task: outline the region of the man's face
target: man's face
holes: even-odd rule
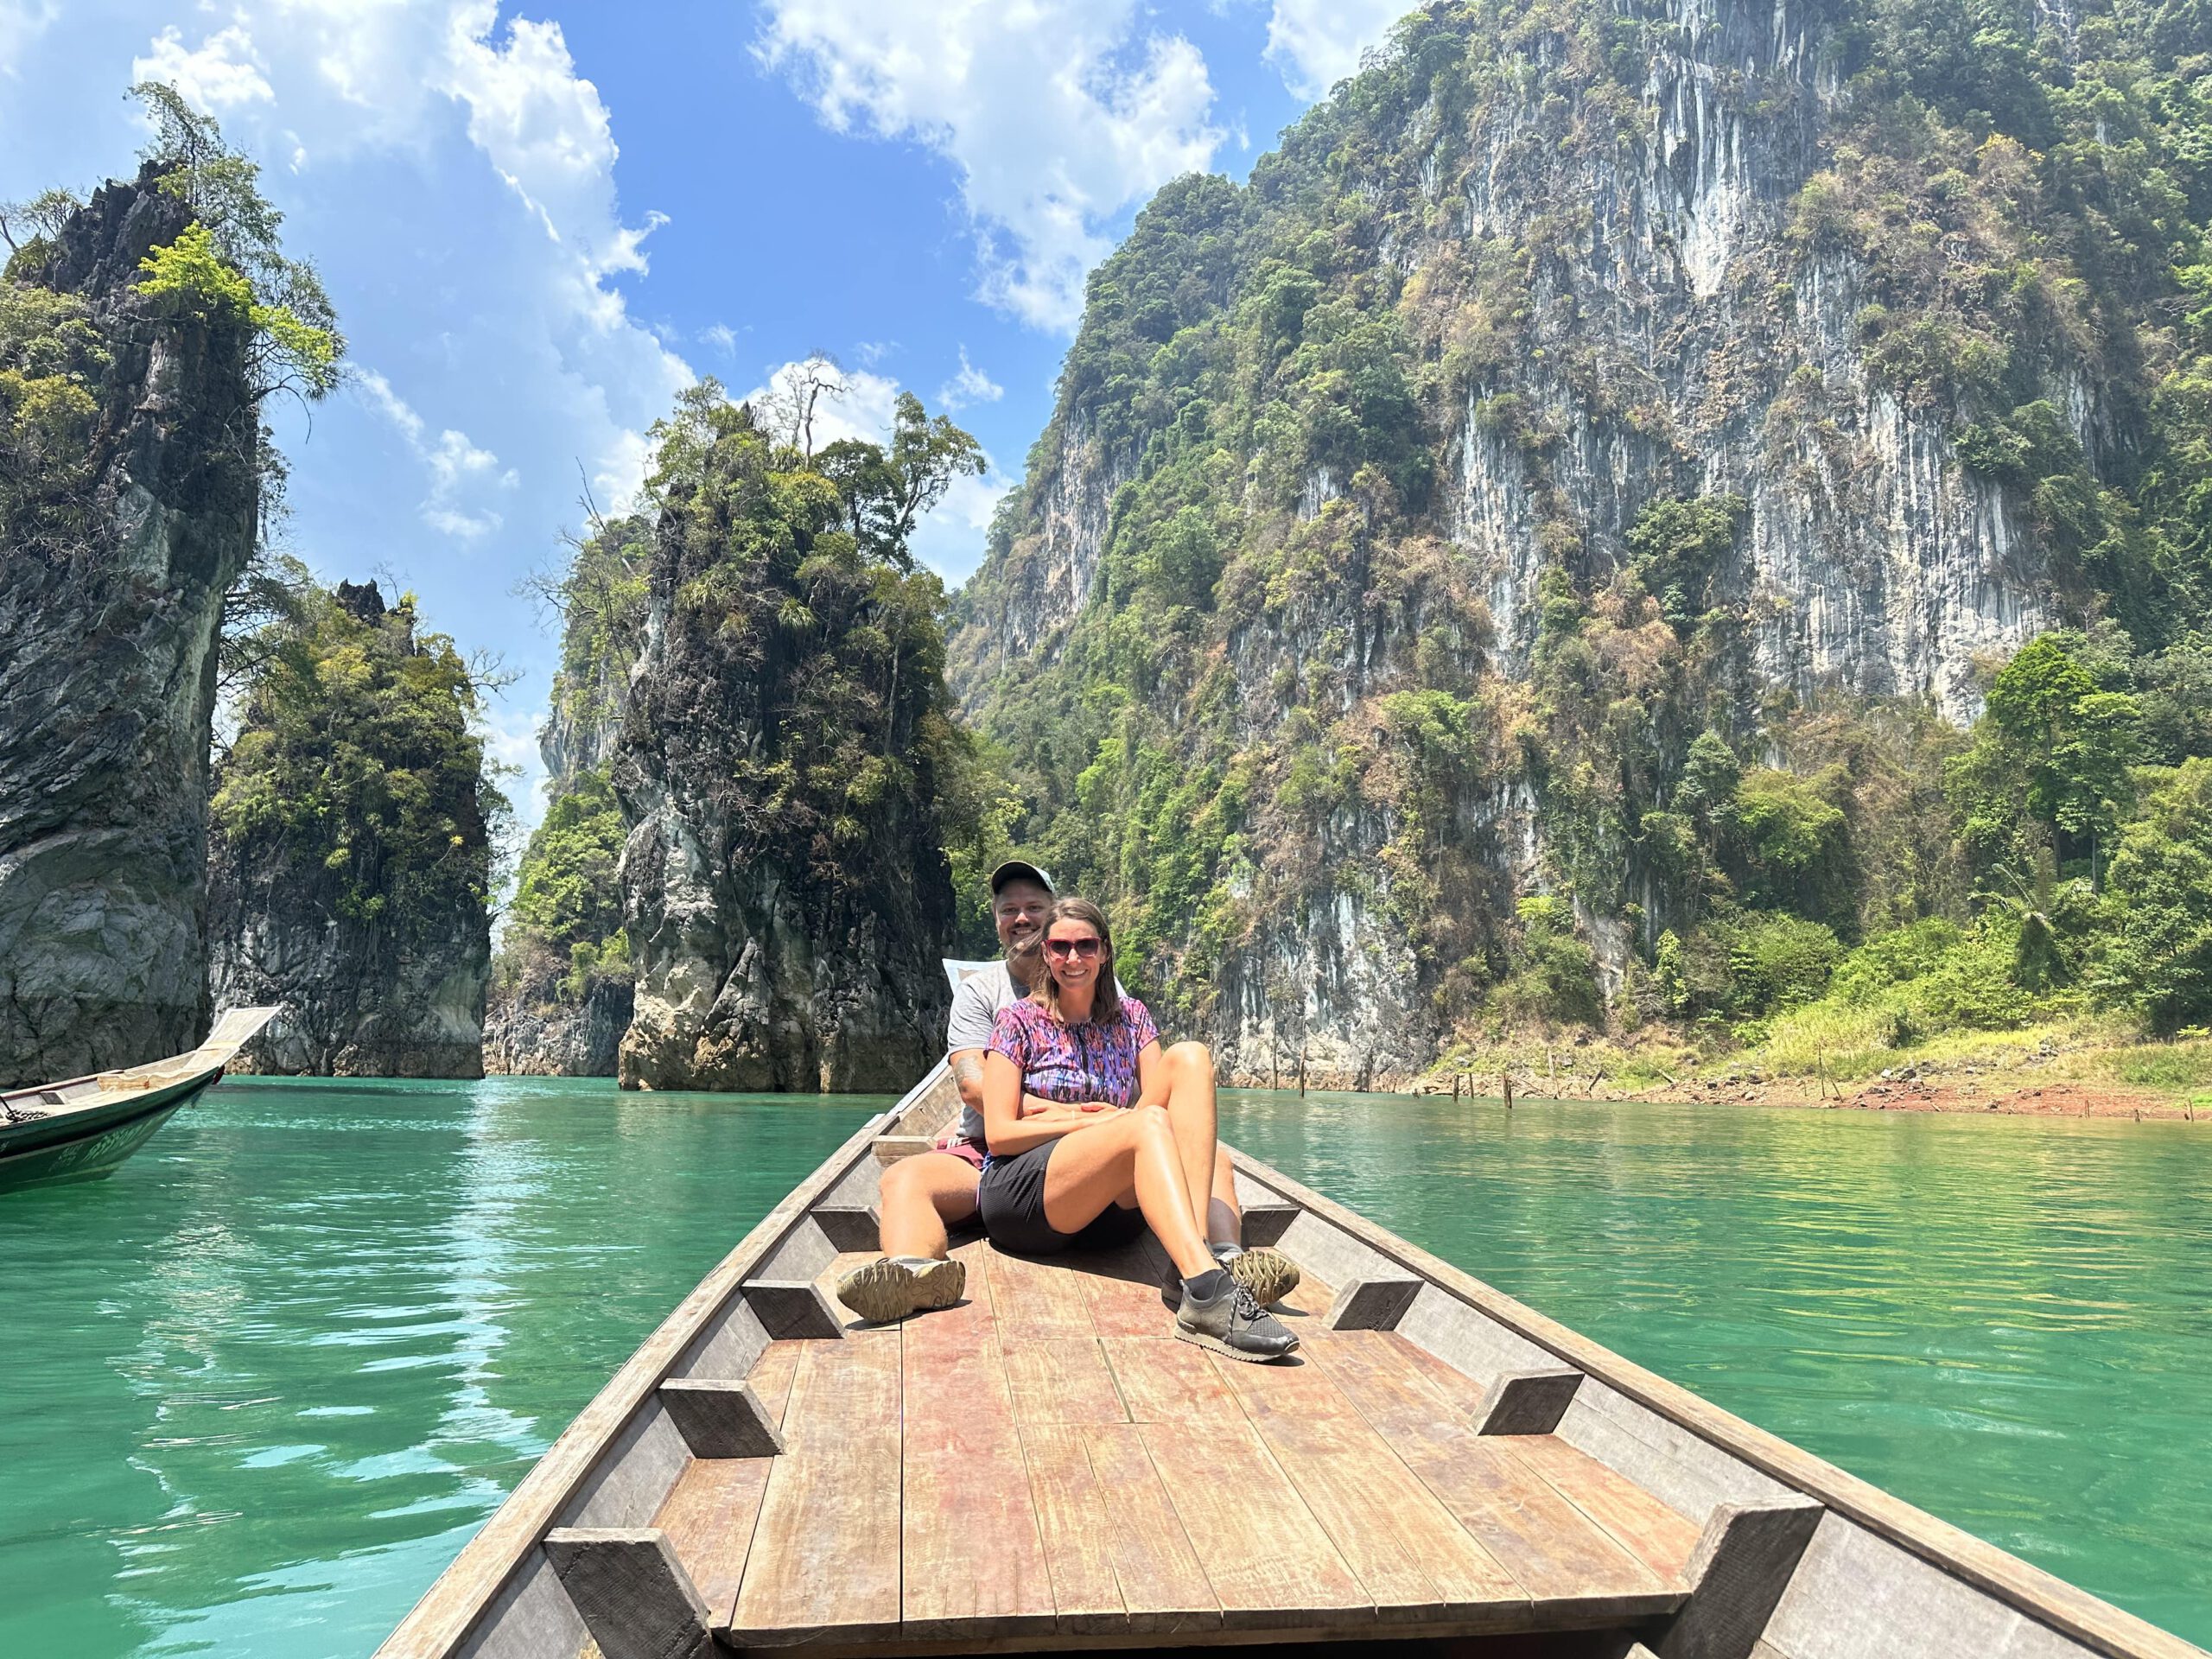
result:
[[[1019,879],[1007,880],[995,898],[994,911],[997,937],[1009,955],[1039,937],[1052,901],[1051,894],[1035,883]]]

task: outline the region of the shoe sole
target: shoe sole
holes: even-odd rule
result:
[[[1299,1268],[1287,1256],[1271,1248],[1262,1247],[1242,1253],[1232,1259],[1227,1268],[1232,1278],[1243,1287],[1261,1306],[1267,1307],[1280,1301],[1297,1287],[1302,1278]]]
[[[1269,1247],[1260,1247],[1233,1257],[1226,1268],[1233,1279],[1252,1294],[1261,1306],[1269,1307],[1291,1294],[1303,1280],[1300,1268],[1285,1255]],[[1182,1281],[1179,1276],[1171,1282],[1162,1282],[1161,1292],[1162,1303],[1171,1313],[1179,1311]]]
[[[1286,1357],[1297,1351],[1299,1344],[1294,1338],[1290,1346],[1276,1353],[1257,1353],[1240,1351],[1219,1338],[1185,1328],[1178,1321],[1172,1333],[1179,1339],[1224,1357],[1244,1363],[1262,1363]]]
[[[958,1301],[964,1291],[965,1268],[963,1262],[944,1259],[918,1273],[900,1267],[885,1257],[854,1269],[839,1281],[836,1293],[838,1301],[864,1321],[877,1324],[892,1324],[916,1312],[943,1309]]]

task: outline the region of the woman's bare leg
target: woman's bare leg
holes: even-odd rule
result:
[[[1168,1111],[1186,1188],[1192,1196],[1192,1220],[1202,1235],[1211,1243],[1236,1243],[1239,1223],[1232,1181],[1228,1187],[1225,1211],[1221,1176],[1226,1162],[1218,1150],[1217,1101],[1212,1056],[1205,1045],[1193,1041],[1177,1044],[1166,1052],[1157,1088],[1165,1089],[1160,1098],[1140,1103],[1163,1104]]]
[[[903,1159],[883,1171],[879,1194],[880,1250],[887,1256],[942,1257],[949,1251],[948,1224],[967,1219],[975,1213],[979,1178],[976,1168],[965,1160],[949,1154],[929,1151]]]
[[[1198,1224],[1179,1157],[1175,1135],[1166,1111],[1156,1104],[1144,1104],[1065,1136],[1047,1164],[1044,1190],[1044,1216],[1055,1230],[1076,1233],[1134,1189],[1139,1207],[1180,1274],[1189,1279],[1217,1266]]]

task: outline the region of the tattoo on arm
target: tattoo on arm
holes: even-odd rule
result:
[[[952,1068],[957,1088],[964,1102],[980,1108],[983,1069],[982,1054],[978,1051],[963,1050],[953,1057]]]

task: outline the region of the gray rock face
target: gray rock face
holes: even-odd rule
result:
[[[190,1048],[207,1027],[209,1002],[203,939],[206,813],[217,638],[224,597],[253,548],[259,492],[253,451],[257,426],[241,329],[156,319],[128,285],[149,248],[172,241],[191,218],[184,205],[142,182],[106,185],[62,232],[46,285],[85,296],[113,363],[99,385],[88,536],[73,550],[14,545],[0,525],[0,1083],[46,1080],[153,1059]]]
[[[569,997],[559,984],[557,974],[524,979],[512,995],[494,998],[487,1012],[484,1040],[484,1065],[486,1073],[534,1076],[613,1077],[618,1073],[621,1042],[632,1018],[633,994],[628,979],[592,978],[580,1000]]]
[[[613,779],[630,830],[620,867],[636,1002],[618,1074],[624,1088],[845,1092],[905,1089],[940,1055],[950,995],[939,963],[952,929],[953,901],[922,724],[943,718],[944,685],[937,660],[918,650],[894,666],[894,696],[864,709],[837,687],[847,640],[884,622],[860,588],[817,582],[751,551],[724,563],[722,535],[699,508],[671,511],[654,546],[646,646],[631,686]],[[803,592],[813,599],[814,628],[773,636],[766,626]],[[883,766],[887,785],[866,798],[846,791],[854,765]],[[719,579],[736,589],[713,607],[685,602],[685,590]],[[745,478],[728,487],[732,499],[760,485]]]
[[[262,861],[249,869],[219,854],[210,875],[211,980],[216,1001],[226,1006],[283,1003],[285,1011],[233,1061],[232,1071],[283,1075],[473,1078],[484,1075],[486,985],[491,966],[488,927],[481,912],[442,917],[404,941],[382,930],[340,918],[311,880],[278,863]]]

